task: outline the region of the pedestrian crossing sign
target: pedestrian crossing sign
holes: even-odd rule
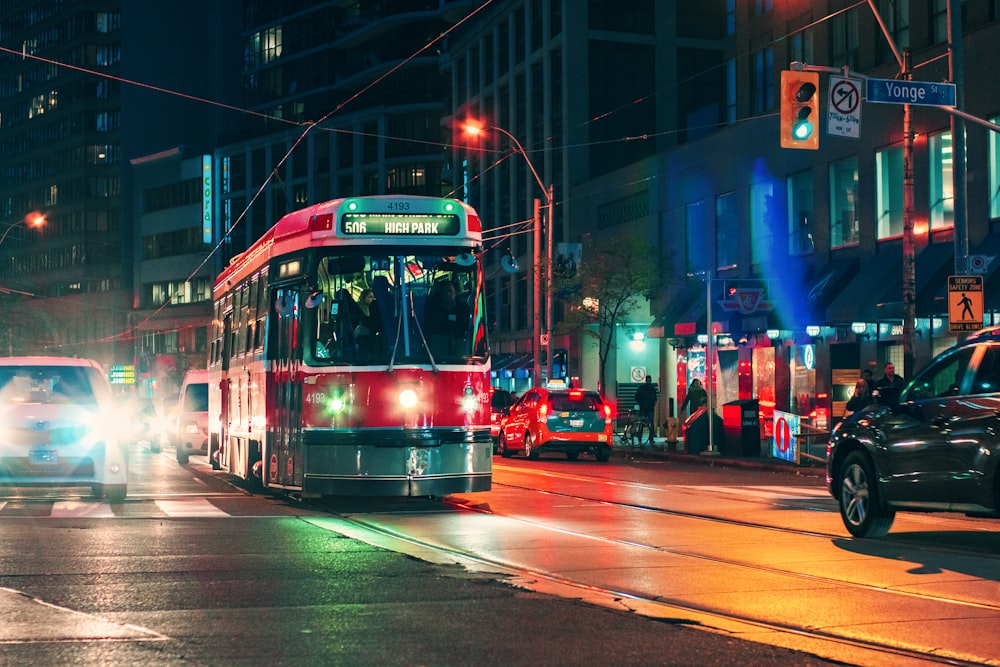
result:
[[[983,275],[948,276],[948,298],[949,332],[960,332],[977,331],[983,328],[984,306]]]

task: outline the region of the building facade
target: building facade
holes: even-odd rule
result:
[[[199,101],[234,102],[225,82],[206,74],[205,62],[225,63],[226,29],[238,3],[127,3],[97,0],[84,2],[7,2],[0,5],[0,171],[4,194],[0,203],[0,224],[7,226],[0,254],[0,279],[6,324],[0,327],[0,344],[8,353],[57,354],[95,358],[108,368],[133,365],[135,348],[132,324],[135,232],[130,159],[185,141],[195,142],[214,133],[215,110]],[[24,221],[43,216],[45,224],[28,230]]]
[[[533,272],[545,263],[549,242],[554,256],[578,260],[583,235],[595,230],[591,214],[574,192],[602,181],[606,175],[716,130],[724,118],[724,80],[722,66],[723,11],[720,3],[591,0],[585,3],[560,0],[514,0],[495,3],[451,39],[442,65],[451,75],[454,193],[478,208],[488,229],[485,243],[495,358],[494,373],[497,385],[518,392],[541,380],[531,377],[533,320],[537,311],[553,312],[552,322],[543,323],[545,332],[558,332],[562,304],[556,299],[548,309],[543,292],[537,304],[533,295]],[[585,349],[588,338],[577,333],[552,333],[553,368],[591,388],[597,385],[596,368]],[[543,213],[541,253],[534,251],[534,200],[546,208],[548,201],[543,185],[551,187],[553,206],[551,217]],[[648,212],[645,201],[638,199],[615,209],[620,221],[636,222],[636,209]],[[461,130],[471,120],[485,129],[475,140]],[[651,230],[638,231],[652,242]]]
[[[865,368],[879,378],[887,361],[911,375],[961,334],[949,330],[947,277],[959,271],[954,257],[968,253],[985,279],[985,324],[997,320],[996,263],[1000,157],[995,127],[969,121],[964,122],[966,187],[954,187],[953,116],[941,108],[912,106],[912,196],[914,332],[908,344],[903,327],[906,201],[904,105],[861,102],[861,124],[858,138],[830,134],[826,123],[832,73],[820,73],[819,150],[783,150],[779,145],[779,74],[797,60],[854,78],[863,93],[864,77],[895,79],[900,67],[867,3],[825,2],[802,6],[795,3],[728,3],[725,67],[729,77],[728,126],[710,136],[685,144],[578,190],[586,211],[597,211],[620,198],[639,196],[648,200],[649,215],[631,224],[655,230],[662,253],[684,258],[671,266],[670,285],[657,301],[649,332],[660,339],[661,372],[668,387],[663,415],[682,400],[690,380],[712,374],[715,408],[739,399],[758,399],[766,433],[772,408],[813,417],[815,426],[827,428],[840,417],[851,386]],[[911,58],[914,81],[950,81],[946,1],[877,3],[894,43]],[[962,4],[963,110],[980,120],[997,122],[1000,98],[989,84],[993,46],[1000,35],[997,2]],[[637,174],[652,174],[655,187],[637,186]],[[596,216],[586,225],[597,230],[603,224]]]

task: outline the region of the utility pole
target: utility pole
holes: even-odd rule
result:
[[[554,330],[553,313],[553,300],[552,277],[554,223],[554,209],[553,186],[550,182],[547,189],[546,243],[545,266],[546,277],[545,282],[545,292],[546,314],[545,320],[546,342],[545,346],[546,352],[546,368],[545,376],[547,381],[552,380],[552,342]]]
[[[968,256],[969,252],[967,206],[967,179],[965,123],[962,117],[952,114],[951,122],[954,213],[955,275],[968,275]],[[961,0],[949,0],[947,8],[948,16],[949,77],[956,89],[956,107],[964,111],[964,60],[963,37],[961,29]]]
[[[534,386],[541,386],[541,358],[540,351],[542,306],[541,301],[541,228],[540,201],[537,197],[533,199],[533,223],[534,227],[533,240],[533,262],[532,266],[533,292],[532,306],[534,310],[533,317],[532,343],[533,367],[533,373],[532,382]]]
[[[914,370],[915,304],[915,284],[914,195],[913,144],[914,139],[910,104],[904,104],[903,117],[904,150],[903,159],[904,203],[902,258],[903,279],[902,284],[903,322],[903,377],[911,377]],[[911,80],[910,52],[905,48],[903,55],[902,80]]]

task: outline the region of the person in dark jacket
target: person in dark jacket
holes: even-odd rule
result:
[[[679,414],[683,413],[683,410],[687,407],[689,414],[693,414],[700,406],[707,405],[707,392],[698,378],[694,378],[691,383],[684,400],[679,407]]]
[[[649,427],[648,443],[653,444],[653,417],[658,395],[657,387],[652,382],[651,376],[646,375],[644,384],[640,385],[635,394],[635,401],[638,406],[640,417]],[[640,441],[643,436],[640,432]]]
[[[869,391],[867,382],[862,377],[856,381],[853,396],[847,401],[844,417],[846,418],[855,413],[874,403],[874,399],[872,395]]]
[[[433,292],[427,301],[425,310],[424,329],[431,351],[435,358],[447,358],[461,353],[469,330],[470,314],[468,306],[457,298],[457,289],[452,281],[440,281],[434,285]]]
[[[893,407],[898,404],[901,392],[905,385],[905,379],[899,376],[894,373],[894,364],[890,362],[885,364],[884,369],[885,375],[876,382],[873,394],[877,402],[880,406]]]

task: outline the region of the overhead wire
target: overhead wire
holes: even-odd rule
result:
[[[245,221],[247,213],[277,174],[289,157],[312,130],[370,136],[395,141],[404,141],[438,147],[455,148],[455,144],[334,128],[322,127],[321,124],[392,75],[426,50],[487,8],[495,0],[485,0],[468,14],[439,35],[426,43],[409,56],[340,103],[316,121],[297,121],[142,82],[87,68],[0,46],[0,51],[21,59],[28,59],[176,97],[296,127],[304,127],[302,132],[272,169],[240,213],[230,229],[229,234]],[[640,140],[645,140],[686,131],[729,125],[727,120],[684,129],[644,133],[612,139],[566,144],[558,148],[564,149]],[[581,123],[577,127],[600,122],[622,111],[655,98],[656,91],[640,96],[627,103],[595,115]],[[774,39],[770,43],[778,43],[797,33],[804,31],[839,14],[866,4],[868,0],[861,0],[856,3]],[[101,340],[106,340],[134,333],[143,324],[157,315],[173,302],[174,293],[143,320],[117,335]],[[518,151],[493,151],[480,147],[460,146],[466,149],[486,153],[502,153],[501,157],[487,168],[473,177],[471,183]],[[185,282],[190,282],[226,242],[224,236],[189,274]],[[725,65],[720,64],[679,81],[678,87]],[[777,114],[771,113],[741,119],[737,122],[747,122]],[[506,235],[491,247],[495,247],[507,237],[529,231],[523,230]],[[525,147],[525,153],[534,153],[545,148]],[[539,143],[551,142],[552,137],[545,137]],[[629,184],[621,184],[613,189],[619,189]],[[454,194],[459,188],[455,188],[450,194]]]

